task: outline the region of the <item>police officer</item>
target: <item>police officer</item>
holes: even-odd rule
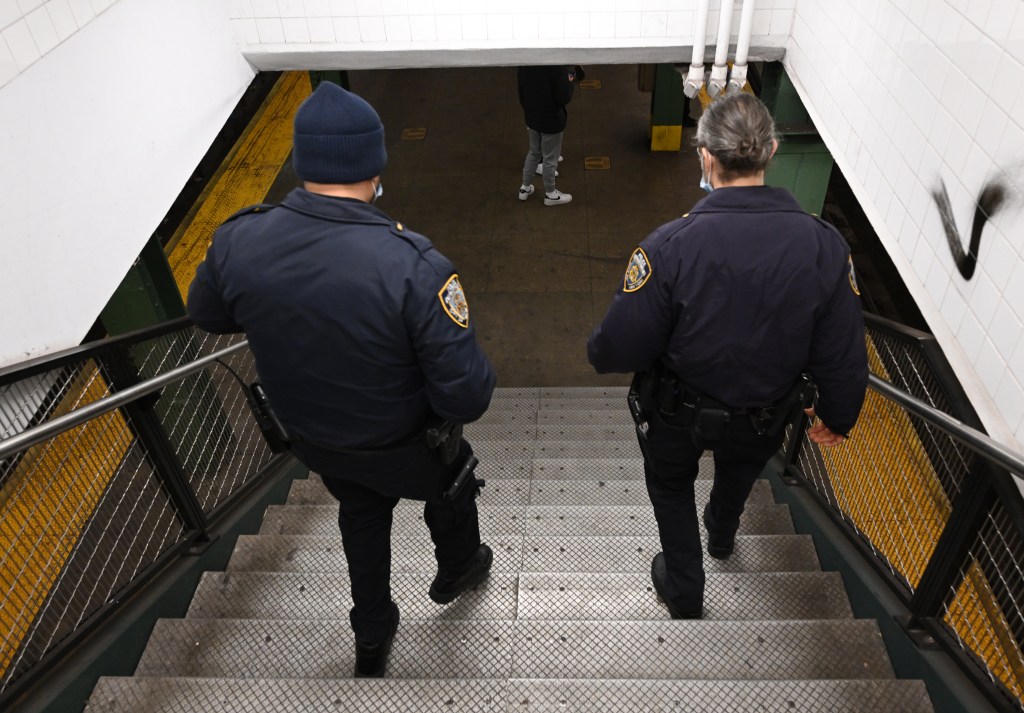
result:
[[[427,424],[441,419],[460,424],[478,419],[487,409],[496,380],[492,366],[478,345],[465,294],[452,264],[425,238],[393,220],[373,205],[382,192],[380,176],[387,162],[383,124],[374,109],[363,99],[331,83],[321,83],[294,116],[293,167],[305,186],[293,190],[279,205],[245,208],[220,226],[189,290],[188,307],[195,324],[214,333],[245,332],[271,406],[289,434],[294,454],[321,478],[339,502],[339,523],[349,570],[353,602],[350,618],[356,641],[355,676],[382,676],[400,617],[390,591],[392,511],[401,497],[425,501],[424,516],[434,544],[438,569],[428,594],[437,603],[448,603],[487,577],[492,561],[491,549],[479,539],[475,478],[450,501],[442,495],[471,453],[467,442],[458,440],[454,461],[429,448],[424,435]]]
[[[862,316],[849,248],[835,228],[804,212],[789,191],[764,185],[765,168],[778,145],[771,115],[754,95],[739,93],[718,99],[702,114],[696,136],[706,196],[681,218],[661,226],[643,240],[630,257],[626,274],[604,319],[588,340],[588,358],[598,372],[637,372],[631,392],[644,461],[646,483],[657,521],[663,551],[652,559],[652,581],[673,618],[701,618],[705,579],[694,491],[699,459],[705,449],[713,451],[715,474],[710,500],[703,512],[710,556],[723,559],[731,555],[744,504],[757,477],[783,441],[785,422],[795,415],[808,394],[801,374],[808,371],[819,389],[816,411],[820,420],[807,433],[822,446],[840,444],[857,419],[864,397],[868,373]]]

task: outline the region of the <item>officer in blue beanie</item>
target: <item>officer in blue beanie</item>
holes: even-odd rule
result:
[[[435,547],[438,572],[427,594],[438,604],[447,604],[488,577],[493,554],[480,540],[474,478],[453,497],[444,493],[472,453],[465,439],[454,439],[445,453],[427,443],[427,427],[440,421],[461,424],[478,419],[488,407],[497,377],[478,344],[465,295],[453,265],[426,239],[375,208],[387,159],[383,125],[376,111],[362,98],[332,83],[321,83],[295,115],[293,165],[305,187],[295,189],[278,205],[258,205],[241,210],[219,227],[189,290],[188,307],[195,324],[215,334],[245,332],[270,404],[289,436],[293,454],[317,474],[339,502],[339,524],[350,575],[356,676],[383,676],[400,617],[390,589],[392,511],[401,498],[424,501],[424,517]]]

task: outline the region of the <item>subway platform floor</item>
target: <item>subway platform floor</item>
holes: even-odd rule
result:
[[[465,289],[479,340],[497,370],[499,387],[624,385],[627,375],[597,375],[586,361],[586,340],[606,311],[633,249],[654,228],[685,213],[703,194],[699,187],[700,169],[692,146],[693,128],[685,129],[680,152],[649,151],[650,95],[637,89],[637,65],[586,66],[586,83],[577,86],[568,113],[557,187],[574,198],[567,206],[544,206],[542,177],[535,176],[536,191],[526,202],[517,199],[528,141],[513,67],[350,71],[350,88],[375,106],[385,125],[388,157],[379,208],[429,239],[454,263]],[[275,203],[298,184],[288,160],[265,198]],[[585,169],[586,159],[606,157],[608,169]]]

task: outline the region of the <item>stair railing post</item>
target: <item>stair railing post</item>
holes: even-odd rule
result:
[[[122,407],[129,427],[143,445],[157,477],[163,486],[186,530],[195,533],[196,542],[209,542],[208,521],[195,493],[189,484],[182,463],[154,409],[159,399],[159,391],[150,398],[146,397],[129,402]],[[97,358],[114,391],[140,383],[142,379],[126,347],[117,346]]]
[[[958,585],[965,572],[964,565],[980,529],[997,498],[992,476],[985,464],[979,463],[978,467],[972,468],[963,481],[963,486],[953,501],[950,515],[908,605],[910,614],[899,622],[915,640],[921,645],[923,631],[929,628],[927,621],[940,618],[944,604]],[[924,645],[931,645],[930,636],[924,636]]]
[[[809,424],[809,418],[801,408],[798,416],[793,422],[793,429],[791,433],[790,440],[783,455],[783,470],[780,476],[788,485],[797,485],[801,484],[802,471],[797,463],[806,437],[806,431]]]

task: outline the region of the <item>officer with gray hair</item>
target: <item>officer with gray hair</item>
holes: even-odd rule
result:
[[[765,170],[778,145],[771,114],[756,96],[740,92],[719,98],[702,115],[695,135],[705,197],[683,216],[654,230],[631,254],[625,275],[607,314],[588,340],[588,358],[598,372],[635,373],[629,399],[644,457],[645,480],[658,525],[662,551],[653,558],[651,577],[672,618],[700,618],[703,614],[705,578],[694,485],[703,451],[713,452],[715,471],[710,500],[703,509],[708,555],[722,560],[732,555],[740,519],[753,484],[783,442],[785,426],[814,398],[810,383],[817,385],[817,401],[807,412],[820,418],[807,433],[820,446],[839,445],[856,422],[864,398],[868,373],[862,312],[849,246],[834,227],[805,212],[787,190],[764,185]]]

